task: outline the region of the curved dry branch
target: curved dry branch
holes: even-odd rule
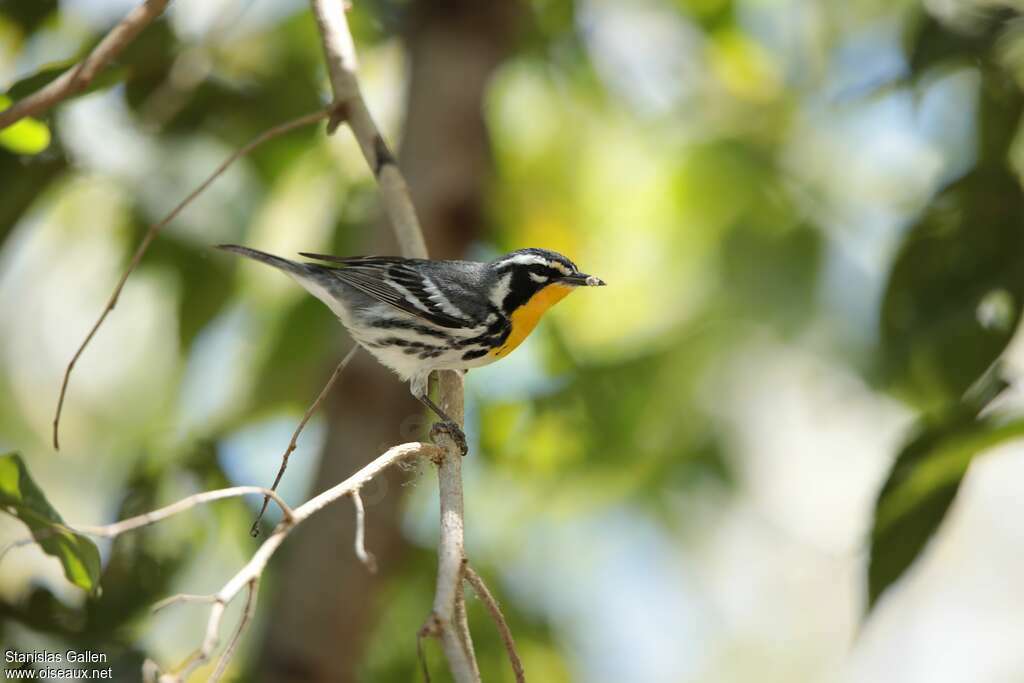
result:
[[[15,103],[0,113],[0,129],[4,129],[23,118],[44,112],[65,99],[85,90],[98,73],[120,54],[150,23],[162,14],[170,0],[146,0],[122,19],[83,60],[37,91]]]
[[[107,525],[83,525],[53,524],[51,528],[45,529],[28,538],[18,540],[4,546],[0,553],[0,563],[10,551],[18,548],[37,544],[43,539],[61,532],[70,532],[106,538],[113,538],[123,533],[159,522],[197,506],[219,500],[253,494],[260,494],[275,501],[281,509],[285,520],[290,520],[293,516],[293,510],[272,490],[255,486],[237,486],[194,494],[162,508]],[[175,601],[193,601],[203,596],[182,595],[157,604],[153,610],[160,609]]]
[[[285,520],[292,520],[294,511],[273,490],[255,486],[237,486],[194,494],[162,508],[111,524],[98,526],[82,525],[69,525],[70,529],[80,533],[107,538],[113,538],[125,532],[153,524],[202,504],[224,499],[252,494],[261,494],[274,500],[280,507]]]
[[[354,543],[354,550],[357,557],[369,572],[373,573],[377,572],[376,558],[365,549],[365,509],[359,489],[356,489],[351,492],[356,518],[356,529]]]
[[[271,557],[292,531],[306,520],[341,498],[351,495],[389,466],[415,458],[427,456],[432,459],[439,456],[441,450],[434,444],[411,442],[392,447],[348,478],[293,509],[257,549],[248,562],[215,593],[208,595],[186,595],[174,596],[158,604],[160,608],[180,602],[206,602],[211,604],[205,635],[201,645],[175,668],[167,672],[161,672],[155,664],[148,662],[143,672],[147,680],[157,680],[161,683],[181,683],[200,667],[211,660],[220,643],[220,630],[226,608],[243,589],[247,590],[247,604],[240,622],[219,662],[215,675],[223,673],[246,626],[250,623],[259,581]],[[256,489],[248,492],[264,493],[270,490],[256,487],[235,487]],[[154,517],[160,510],[139,517],[154,521]],[[144,524],[135,524],[136,529]]]
[[[231,155],[206,178],[203,182],[168,213],[164,218],[150,226],[136,250],[98,318],[72,357],[64,372],[53,422],[52,440],[55,450],[59,450],[59,425],[71,373],[82,354],[116,304],[128,278],[138,265],[159,231],[171,221],[237,160],[269,140],[296,129],[319,121],[327,117],[330,111],[324,110],[305,115],[268,129]]]

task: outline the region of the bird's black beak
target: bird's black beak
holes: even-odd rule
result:
[[[578,273],[573,275],[563,277],[560,281],[573,286],[604,286],[607,284],[598,277],[582,273]]]

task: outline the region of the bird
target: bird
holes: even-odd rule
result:
[[[355,342],[409,384],[411,394],[441,419],[440,428],[449,433],[466,455],[467,449],[464,432],[428,395],[429,374],[437,369],[463,372],[498,361],[512,352],[532,332],[542,315],[576,288],[606,285],[600,278],[580,271],[573,261],[558,252],[540,248],[518,249],[488,262],[461,260],[435,260],[389,256],[362,256],[346,257],[303,252],[298,254],[312,262],[298,262],[237,244],[221,244],[216,247],[282,270],[325,305],[337,316]]]

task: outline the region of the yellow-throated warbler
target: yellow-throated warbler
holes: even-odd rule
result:
[[[464,370],[489,364],[509,354],[529,335],[544,312],[578,286],[604,286],[601,279],[581,272],[571,260],[553,251],[531,248],[518,250],[487,263],[457,260],[429,260],[394,257],[344,257],[306,253],[299,254],[326,264],[296,262],[243,246],[219,245],[224,249],[281,269],[329,307],[338,316],[355,341],[410,384],[411,393],[453,428],[464,450],[464,438],[455,424],[428,396],[428,376],[434,369]]]

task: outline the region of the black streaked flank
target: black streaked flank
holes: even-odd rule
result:
[[[478,349],[465,352],[462,356],[462,360],[467,361],[476,359],[481,357],[487,354],[490,350],[488,347],[483,349]]]
[[[435,329],[409,321],[394,319],[371,319],[368,323],[370,327],[378,329],[394,329],[411,331],[426,336],[437,338],[448,342],[452,341],[451,335]]]
[[[476,345],[485,345],[501,346],[511,333],[511,324],[509,320],[503,316],[498,316],[491,322],[483,333],[474,337],[459,340],[455,341],[453,345],[458,348],[463,348]]]
[[[405,339],[398,337],[388,337],[377,342],[377,345],[382,348],[390,346],[405,347],[418,350],[425,349],[444,349],[441,347],[417,341]]]

